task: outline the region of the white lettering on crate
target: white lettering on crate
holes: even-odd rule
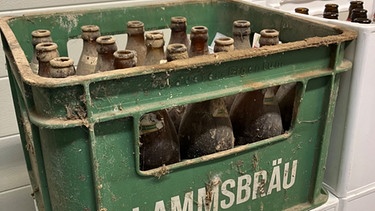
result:
[[[219,177],[215,177],[204,187],[197,189],[196,193],[197,195],[195,199],[193,191],[186,192],[182,199],[179,195],[175,196],[172,196],[169,203],[162,200],[155,202],[154,211],[164,211],[168,210],[175,211],[194,211],[193,205],[197,203],[197,211],[217,211],[220,209],[227,209],[232,207],[232,206],[248,202],[250,199],[255,200],[258,198],[265,197],[275,192],[277,192],[291,188],[295,184],[298,160],[294,160],[291,162],[284,163],[284,167],[282,171],[282,158],[272,161],[273,169],[268,183],[267,181],[268,175],[267,171],[263,170],[257,171],[252,175],[248,174],[244,174],[235,179],[228,179],[222,182],[221,182]],[[140,207],[132,208],[132,211],[141,211]]]

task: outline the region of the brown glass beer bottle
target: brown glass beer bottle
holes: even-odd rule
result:
[[[134,67],[137,65],[137,61],[136,52],[132,50],[117,50],[113,55],[115,59],[114,60],[114,68],[117,69],[122,69]]]
[[[168,45],[178,43],[183,44],[188,48],[190,45],[190,41],[187,36],[186,29],[187,31],[187,20],[185,17],[179,16],[174,16],[176,17],[171,17],[171,22],[170,26],[171,32],[171,36]]]
[[[53,78],[65,78],[69,76],[75,75],[76,71],[74,67],[74,63],[73,60],[68,57],[57,57],[51,60],[50,61],[50,76]]]
[[[237,49],[244,49],[251,48],[250,39],[251,30],[250,27],[250,22],[245,20],[237,20],[233,22],[233,28],[232,30],[234,42],[234,48]]]
[[[38,44],[44,42],[52,42],[51,34],[49,30],[43,29],[40,29],[32,31],[31,36],[32,34],[32,42],[33,48],[34,50],[32,59],[30,63],[30,66],[32,70],[35,74],[38,74],[39,64],[37,57],[36,46]]]
[[[140,170],[148,170],[154,168],[160,167],[164,165],[172,164],[180,161],[180,148],[178,139],[177,134],[169,117],[165,109],[145,114],[140,118]]]
[[[50,70],[50,61],[55,58],[60,56],[57,49],[58,47],[56,43],[48,42],[44,42],[46,43],[40,43],[36,45],[37,58],[39,62],[38,67],[39,65],[38,74],[39,76],[46,77],[51,77]]]
[[[85,25],[81,27],[82,33],[81,37],[83,40],[83,46],[81,55],[77,65],[77,75],[86,75],[94,73],[96,68],[97,60],[98,55],[96,47],[96,40],[100,35],[100,30],[98,26],[94,25]]]
[[[208,28],[204,26],[195,26],[193,27],[192,27],[190,36],[191,42],[189,53],[189,58],[202,55],[205,55],[209,53],[208,48],[208,43],[207,45],[208,39]]]
[[[127,32],[128,38],[126,48],[128,50],[132,50],[136,51],[137,62],[137,66],[142,66],[143,64],[144,66],[147,49],[145,43],[144,33],[145,33],[144,27],[144,23],[140,21],[135,20],[133,21],[128,21],[127,24]]]
[[[96,39],[97,45],[98,58],[97,63],[95,70],[95,72],[102,72],[115,69],[114,68],[114,52],[117,51],[117,46],[114,37],[110,36],[101,36]]]
[[[160,64],[161,61],[165,59],[164,50],[164,36],[162,32],[148,32],[150,33],[146,33],[146,43],[147,51],[145,60],[144,65],[149,65]]]

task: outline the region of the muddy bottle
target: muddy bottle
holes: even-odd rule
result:
[[[139,66],[144,65],[147,49],[145,44],[144,33],[144,23],[140,21],[129,21],[127,24],[127,31],[128,39],[126,47],[127,50],[132,50],[136,51],[137,55],[137,66]]]
[[[216,99],[209,100],[188,105],[181,121],[179,131],[179,135],[181,147],[181,157],[189,159],[225,150],[230,149],[234,147],[234,139],[232,127],[224,97]],[[215,52],[222,51],[228,52],[234,50],[233,39],[231,38],[222,38],[215,40]]]
[[[94,73],[96,68],[97,60],[98,55],[96,47],[96,40],[100,35],[100,30],[98,26],[94,25],[85,25],[81,27],[82,32],[81,37],[83,40],[83,46],[82,51],[77,67],[77,75],[86,75]]]
[[[34,51],[32,59],[30,63],[30,66],[32,70],[35,74],[38,74],[39,64],[37,57],[36,46],[38,44],[44,42],[52,42],[51,34],[49,30],[41,29],[36,30],[32,31],[31,36],[32,34],[32,43]]]
[[[250,27],[250,22],[245,20],[237,20],[233,22],[233,26],[232,33],[233,33],[234,45],[235,49],[244,49],[251,48],[250,39],[251,30]]]
[[[166,58],[168,62],[181,59],[187,59],[188,57],[187,47],[184,44],[178,43],[167,45]],[[168,114],[170,117],[177,132],[178,133],[179,132],[179,128],[181,121],[183,115],[186,109],[186,105],[181,105],[179,106],[175,106],[167,109]]]
[[[209,53],[208,48],[208,43],[207,45],[208,39],[208,28],[204,26],[194,26],[193,28],[192,26],[190,37],[191,43],[189,51],[189,57],[193,57],[203,55],[205,55]]]
[[[363,1],[350,1],[350,4],[348,12],[347,21],[352,21],[352,17],[351,19],[353,9],[363,9]]]
[[[244,93],[238,94],[235,99],[230,110],[230,117],[232,122],[236,145],[241,145],[251,143],[279,135],[283,133],[282,121],[279,108],[275,96],[276,90],[280,87],[276,86],[258,90],[251,91]],[[279,44],[279,32],[273,29],[265,29],[260,32],[261,36],[259,40],[260,46],[275,45]]]
[[[165,109],[145,114],[141,117],[140,122],[140,170],[147,170],[159,167],[164,165],[172,164],[180,161],[180,148],[178,139],[177,134],[169,117]]]
[[[273,29],[264,29],[260,31],[260,35],[261,35],[259,39],[259,43],[260,47],[265,46],[275,45],[279,44],[279,32],[277,30]]]
[[[233,127],[234,137],[235,135],[236,145],[241,145],[251,143],[279,135],[283,133],[283,128],[279,108],[274,96],[275,89],[267,88],[268,89],[257,90],[239,94],[236,98],[231,108],[230,115]]]
[[[40,43],[36,45],[37,58],[39,62],[38,64],[39,68],[38,71],[38,75],[44,77],[51,77],[50,68],[50,61],[55,58],[58,57],[59,57],[58,48],[57,44],[55,43],[49,42],[47,43]]]
[[[215,45],[214,46],[214,52],[229,52],[234,50],[235,49],[234,44],[235,43],[233,38],[227,37],[224,37],[214,40]],[[230,109],[236,96],[237,95],[232,95],[230,96],[224,97],[224,99],[226,106],[227,110],[230,111]]]
[[[51,60],[50,61],[50,76],[53,78],[65,78],[72,75],[75,75],[76,71],[74,67],[74,61],[68,57],[57,57]]]
[[[171,36],[168,45],[177,43],[184,44],[187,48],[190,47],[190,41],[187,36],[186,29],[187,31],[187,20],[185,17],[179,16],[174,16],[176,17],[171,17],[171,22],[170,26],[171,32]]]
[[[303,14],[308,15],[309,15],[309,9],[304,7],[299,7],[295,8],[295,13]]]
[[[113,54],[114,58],[114,69],[122,69],[134,67],[137,65],[137,61],[136,52],[132,50],[118,50]]]
[[[110,36],[101,36],[96,39],[97,45],[96,44],[98,54],[98,58],[97,63],[95,70],[95,72],[101,72],[111,70],[115,69],[114,68],[114,52],[117,51],[117,45],[116,45],[114,37]]]
[[[165,59],[164,50],[164,36],[162,32],[148,32],[150,33],[146,33],[146,41],[147,51],[144,65],[149,65],[160,64],[161,61]]]
[[[226,108],[226,104],[222,98],[215,99],[187,105],[186,110],[182,118],[179,130],[179,136],[181,148],[181,158],[189,159],[198,157],[233,148],[234,146],[234,139],[232,127],[228,112]]]
[[[339,14],[338,11],[338,5],[336,4],[326,4],[325,7],[323,14],[323,18],[330,19],[338,19]]]
[[[187,48],[184,44],[176,43],[175,44],[171,44],[167,46],[167,51],[166,58],[168,62],[181,59],[185,59],[189,58],[188,55]]]
[[[296,89],[296,83],[288,83],[290,84],[285,84],[280,86],[277,91],[275,96],[276,100],[277,101],[279,106],[282,123],[284,130],[286,131],[290,129],[293,117],[295,105]]]
[[[233,51],[235,47],[234,46],[234,39],[229,37],[221,37],[223,38],[218,38],[213,42],[215,43],[214,48],[214,52],[228,52]]]

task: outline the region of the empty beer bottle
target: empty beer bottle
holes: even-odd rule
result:
[[[34,51],[32,59],[30,63],[30,66],[32,70],[35,74],[38,74],[39,64],[37,57],[36,46],[38,44],[44,42],[52,42],[51,34],[49,30],[43,29],[40,29],[32,31],[31,36],[32,34],[32,43]]]
[[[352,18],[351,17],[353,9],[363,9],[363,1],[350,1],[350,4],[348,12],[347,21],[352,21]]]
[[[303,14],[308,15],[309,13],[309,9],[304,7],[299,7],[295,8],[295,13]]]
[[[182,119],[179,130],[179,134],[181,149],[181,157],[188,159],[194,158],[205,155],[233,148],[234,144],[234,138],[231,123],[224,99],[220,98],[187,105],[187,107]]]
[[[139,66],[144,65],[147,49],[145,44],[144,33],[144,23],[140,21],[135,20],[133,21],[128,21],[127,24],[127,32],[128,38],[126,48],[128,50],[132,50],[136,51],[137,61],[137,66]]]
[[[154,31],[156,32],[152,32],[146,33],[146,41],[147,51],[145,60],[144,65],[149,65],[160,64],[160,61],[165,59],[164,50],[164,36],[162,32],[160,32]]]
[[[250,22],[245,20],[237,20],[233,22],[233,26],[232,33],[233,33],[234,45],[235,49],[244,49],[251,48],[250,41],[250,37],[251,31],[250,26]]]
[[[49,43],[40,43],[36,45],[37,58],[39,62],[38,67],[39,65],[38,74],[39,76],[46,77],[51,77],[50,68],[50,61],[55,58],[58,57],[59,57],[58,48],[57,44],[52,42],[47,42]]]
[[[176,17],[171,17],[171,22],[170,27],[171,31],[171,35],[170,39],[169,44],[173,44],[177,43],[184,44],[187,48],[190,47],[190,42],[187,36],[186,29],[187,31],[187,20],[185,17],[179,16],[174,16]]]
[[[279,44],[279,32],[277,30],[273,29],[262,29],[260,33],[259,43],[260,47],[265,46],[275,45]]]
[[[294,109],[295,105],[296,89],[296,83],[292,82],[294,83],[285,84],[280,86],[277,91],[275,96],[276,100],[278,103],[280,111],[281,118],[282,120],[282,124],[285,131],[289,130],[290,128],[293,117]]]
[[[167,53],[166,57],[168,62],[180,59],[187,59],[188,57],[187,47],[183,44],[177,43],[173,44],[171,44],[167,46]]]
[[[268,87],[267,89],[257,90],[239,94],[236,98],[232,106],[230,113],[236,145],[241,145],[251,143],[279,135],[283,133],[283,128],[279,108],[274,96],[274,90]]]
[[[201,55],[205,55],[209,53],[208,48],[208,43],[207,45],[208,39],[208,28],[204,26],[195,26],[193,27],[192,27],[190,36],[191,42],[191,44],[189,52],[189,57],[193,57]]]
[[[117,69],[121,69],[134,67],[137,65],[137,61],[136,52],[132,50],[117,50],[113,55],[115,59],[114,60],[114,68]]]
[[[234,39],[233,39],[229,37],[221,37],[223,38],[218,38],[215,40],[214,41],[215,45],[214,46],[214,52],[229,52],[234,50],[235,48],[234,43],[235,43]],[[227,111],[230,111],[230,109],[233,103],[236,96],[237,95],[232,95],[224,98],[224,100],[226,105]],[[239,44],[241,45],[240,42]]]
[[[96,68],[98,53],[96,47],[96,40],[100,35],[100,30],[98,26],[94,25],[85,25],[81,27],[82,32],[81,37],[83,40],[83,46],[82,51],[77,67],[77,75],[86,75],[94,73]]]
[[[65,78],[72,75],[75,75],[76,70],[75,72],[74,64],[73,60],[68,57],[57,57],[51,60],[50,61],[50,76],[53,78]]]
[[[323,14],[323,18],[330,19],[338,19],[339,14],[338,11],[338,5],[336,4],[326,4],[325,7]]]
[[[221,151],[230,149],[234,147],[234,137],[230,118],[224,98],[219,98],[217,99],[209,100],[188,105],[181,121],[179,131],[179,135],[181,147],[181,154],[182,158],[193,158]],[[233,39],[231,38],[220,38],[215,41],[215,48],[216,52],[220,51],[224,51],[226,52],[234,50]]]
[[[214,52],[228,52],[233,51],[235,47],[234,46],[234,39],[229,37],[222,37],[214,40],[215,45],[214,46]]]
[[[114,37],[110,36],[101,36],[96,39],[97,45],[98,58],[97,63],[95,70],[95,72],[101,72],[111,70],[115,69],[114,68],[114,52],[117,51],[117,45],[116,45]]]
[[[283,133],[283,127],[278,103],[275,98],[275,93],[279,86],[251,91],[244,93],[238,94],[232,105],[230,112],[230,117],[232,122],[236,145],[242,145],[273,137]],[[277,45],[279,42],[279,32],[274,29],[265,29],[260,32],[261,36],[259,40],[260,46],[273,45]]]
[[[172,164],[180,161],[180,148],[178,139],[177,134],[167,113],[165,109],[153,112],[147,113],[142,116],[140,120],[140,170],[147,170],[165,165]]]
[[[178,43],[174,43],[167,46],[167,53],[166,57],[168,62],[181,59],[187,59],[188,57],[187,47],[183,44]],[[175,106],[167,109],[168,114],[170,117],[172,121],[177,133],[179,132],[179,129],[182,117],[186,109],[186,105],[182,105],[178,106]]]

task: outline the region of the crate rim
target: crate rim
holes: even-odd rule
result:
[[[30,85],[38,87],[47,87],[54,88],[66,86],[72,86],[106,80],[110,80],[149,74],[155,73],[175,71],[181,69],[192,69],[212,64],[219,64],[225,62],[263,56],[295,50],[329,45],[353,40],[357,37],[357,33],[353,30],[345,27],[306,18],[297,15],[276,10],[276,12],[280,13],[288,17],[302,19],[312,24],[316,24],[331,28],[339,34],[334,35],[330,35],[323,37],[311,37],[301,40],[280,44],[276,46],[266,46],[259,48],[253,48],[242,50],[237,50],[229,54],[224,52],[218,53],[192,58],[157,65],[133,67],[134,68],[121,69],[81,76],[77,75],[65,78],[48,78],[42,77],[33,73],[24,53],[18,41],[8,23],[13,20],[20,18],[24,18],[36,16],[53,15],[58,15],[63,13],[51,13],[29,14],[22,16],[8,16],[0,18],[0,27],[5,39],[3,42],[7,42],[19,73],[15,72],[14,68],[12,68],[13,74],[19,74],[23,82]],[[197,2],[201,3],[214,2],[224,2],[221,0],[206,0],[202,1],[192,0],[182,2],[176,2],[170,3],[167,5],[191,3]],[[240,0],[230,0],[234,2],[242,3],[263,9],[267,9],[261,6]],[[160,5],[164,5],[166,2],[153,3],[152,6]],[[89,12],[100,11],[100,9],[90,9],[85,13]],[[72,11],[72,13],[79,13],[83,11]]]

